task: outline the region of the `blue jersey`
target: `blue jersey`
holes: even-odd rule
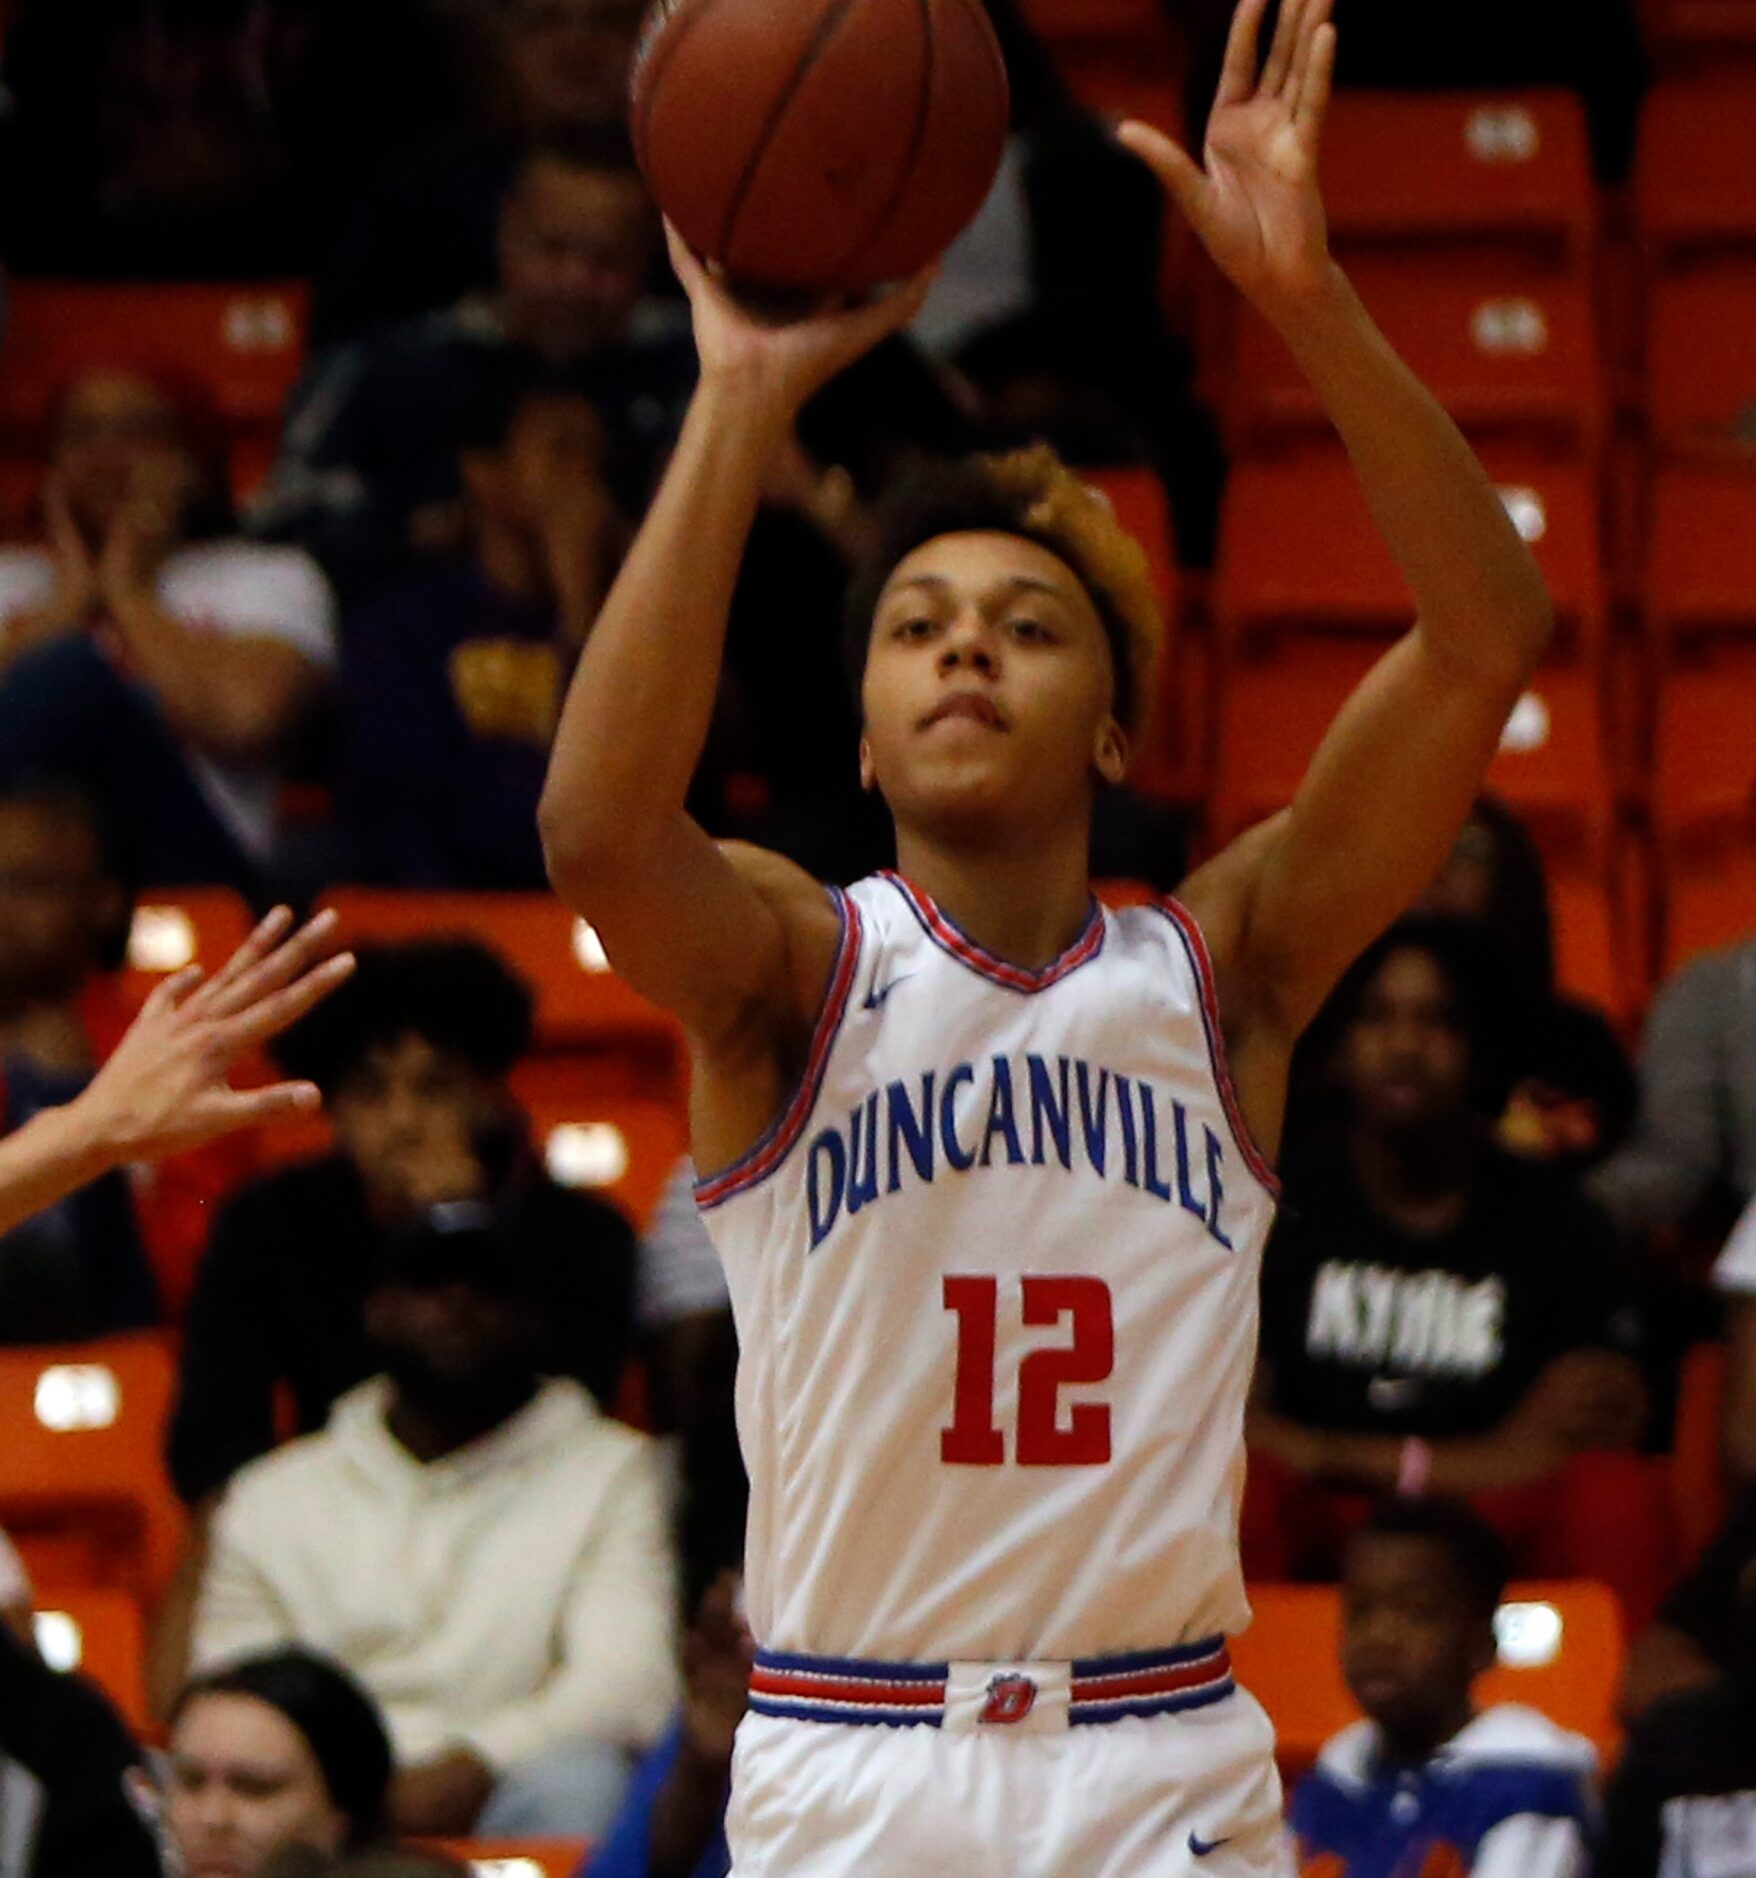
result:
[[[1296,1789],[1290,1811],[1304,1870],[1314,1878],[1534,1878],[1582,1878],[1588,1872],[1595,1817],[1595,1749],[1582,1737],[1567,1733],[1533,1710],[1510,1704],[1484,1711],[1420,1767],[1385,1765],[1375,1723],[1359,1722],[1328,1742],[1313,1773]]]

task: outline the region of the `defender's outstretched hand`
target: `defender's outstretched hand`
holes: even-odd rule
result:
[[[1327,229],[1316,175],[1319,144],[1333,79],[1337,35],[1329,17],[1333,0],[1283,0],[1277,32],[1258,80],[1258,35],[1268,0],[1240,0],[1232,25],[1221,79],[1208,126],[1204,168],[1165,133],[1133,120],[1118,132],[1123,144],[1155,171],[1222,271],[1264,312],[1293,307],[1322,290],[1328,270]]]
[[[231,1088],[227,1076],[238,1060],[290,1026],[346,978],[354,966],[351,954],[332,955],[336,923],[333,913],[322,914],[289,938],[293,915],[282,907],[270,914],[224,966],[205,982],[199,968],[186,969],[156,988],[120,1044],[72,1108],[112,1163],[157,1159],[237,1129],[316,1109],[320,1097],[312,1085],[295,1082],[242,1091]]]
[[[910,324],[919,312],[938,269],[930,269],[872,301],[849,307],[830,307],[784,323],[768,321],[739,301],[727,285],[690,250],[675,229],[666,223],[672,262],[691,303],[696,343],[704,380],[727,376],[749,376],[792,417],[825,384],[887,338]]]

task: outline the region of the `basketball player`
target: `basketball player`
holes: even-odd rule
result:
[[[862,772],[894,814],[900,870],[837,893],[766,853],[715,847],[683,810],[715,695],[729,595],[765,475],[810,394],[919,307],[924,281],[876,304],[773,329],[753,322],[686,252],[675,257],[693,302],[703,378],[669,474],[580,663],[553,759],[542,820],[556,886],[597,928],[618,971],[681,1018],[692,1041],[698,1201],[727,1266],[744,1350],[738,1407],[753,1486],[747,1561],[750,1620],[761,1648],[738,1752],[730,1828],[739,1878],[995,1873],[996,1878],[1259,1878],[1288,1871],[1268,1721],[1230,1676],[1224,1638],[1249,1621],[1235,1542],[1260,1251],[1276,1205],[1272,1168],[1293,1041],[1350,961],[1424,886],[1448,852],[1551,625],[1544,587],[1485,474],[1442,412],[1393,355],[1328,257],[1315,160],[1335,52],[1328,0],[1288,0],[1258,79],[1259,0],[1242,0],[1202,169],[1155,132],[1127,128],[1223,269],[1286,338],[1326,403],[1418,603],[1419,621],[1345,707],[1291,810],[1192,877],[1178,903],[1108,914],[1091,901],[1087,842],[1094,793],[1124,777],[1152,686],[1158,624],[1139,552],[1046,451],[928,481],[893,513],[861,591]]]

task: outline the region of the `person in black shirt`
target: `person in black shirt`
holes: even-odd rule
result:
[[[1633,1643],[1625,1669],[1621,1703],[1624,1719],[1632,1721],[1665,1697],[1698,1692],[1711,1686],[1735,1664],[1742,1634],[1741,1583],[1756,1564],[1756,1486],[1744,1490],[1691,1571],[1668,1593],[1651,1627]]]
[[[1628,1349],[1634,1334],[1608,1226],[1558,1168],[1516,1160],[1493,1141],[1490,1120],[1503,1106],[1519,1002],[1488,941],[1473,925],[1440,916],[1404,920],[1363,957],[1312,1034],[1326,1065],[1325,1103],[1309,1103],[1287,1161],[1286,1209],[1264,1257],[1261,1365],[1250,1433],[1258,1460],[1253,1544],[1281,1547],[1280,1569],[1329,1570],[1339,1527],[1331,1488],[1434,1490],[1475,1497],[1513,1543],[1520,1566],[1610,1575],[1640,1611],[1652,1608],[1664,1562],[1620,1533],[1608,1559],[1591,1540],[1608,1518],[1632,1523],[1653,1488],[1650,1467],[1634,1453],[1644,1417],[1644,1390]],[[1277,1501],[1266,1485],[1278,1473],[1284,1486]]]

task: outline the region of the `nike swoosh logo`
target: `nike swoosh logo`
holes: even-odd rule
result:
[[[1196,1833],[1192,1832],[1189,1837],[1188,1846],[1191,1853],[1197,1859],[1205,1858],[1215,1851],[1231,1843],[1230,1837],[1213,1840],[1204,1840]]]
[[[866,998],[864,1008],[869,1012],[875,1012],[882,1008],[896,988],[917,974],[911,972],[896,977],[880,989],[875,984]]]

